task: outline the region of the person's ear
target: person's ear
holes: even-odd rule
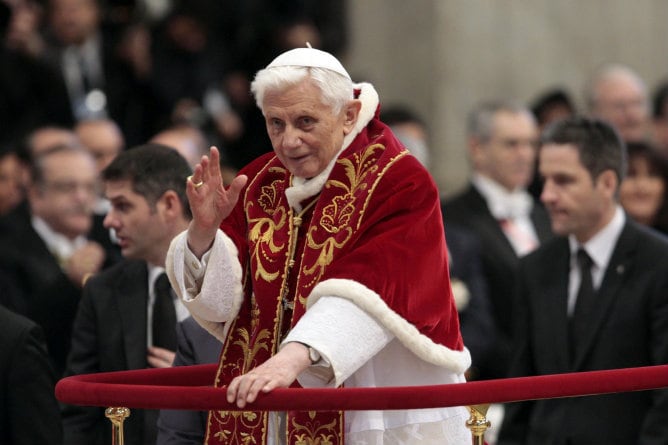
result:
[[[616,174],[613,170],[606,170],[600,173],[596,181],[599,187],[605,192],[606,196],[614,197],[616,193],[619,185],[619,181]]]
[[[357,99],[352,99],[354,100],[349,101],[344,108],[344,134],[346,135],[350,133],[353,129],[358,119],[361,108],[361,101]]]
[[[484,150],[483,144],[481,138],[474,136],[469,136],[467,140],[467,146],[469,157],[473,165],[477,165],[483,153],[483,148]]]
[[[159,199],[157,204],[162,210],[165,215],[172,218],[181,215],[182,211],[182,204],[179,198],[177,193],[173,190],[167,190]]]

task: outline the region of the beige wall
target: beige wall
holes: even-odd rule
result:
[[[432,172],[443,193],[449,195],[464,184],[469,173],[465,149],[465,120],[468,112],[478,101],[500,97],[514,98],[529,102],[537,93],[554,86],[564,86],[579,101],[586,77],[596,66],[609,61],[624,62],[637,70],[651,88],[668,74],[668,1],[660,0],[348,0],[350,43],[344,62],[356,81],[371,81],[379,91],[382,104],[403,103],[410,105],[426,119],[431,128]]]

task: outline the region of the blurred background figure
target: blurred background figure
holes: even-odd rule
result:
[[[556,121],[573,116],[576,112],[576,107],[569,93],[564,88],[555,88],[546,91],[541,94],[532,101],[530,105],[531,111],[536,119],[537,124],[540,132],[548,125]]]
[[[24,181],[25,172],[24,171],[24,165],[15,149],[7,143],[4,144],[0,143],[0,216],[6,215],[18,206],[23,200],[25,196]]]
[[[668,81],[662,81],[656,88],[652,97],[652,126],[653,146],[659,151],[663,157],[668,158]]]
[[[108,118],[93,118],[84,120],[76,124],[74,131],[84,148],[88,150],[94,158],[99,180],[102,171],[108,166],[115,157],[125,149],[125,140],[120,128],[114,121]],[[96,215],[105,215],[108,211],[110,207],[109,201],[105,198],[101,187],[98,187],[98,195],[94,207],[94,211]]]
[[[0,270],[4,270],[13,280],[25,298],[24,313],[44,329],[49,352],[56,375],[61,377],[70,345],[71,328],[85,277],[100,270],[107,265],[107,248],[111,248],[110,241],[105,245],[100,241],[89,239],[93,225],[92,207],[95,199],[97,187],[97,175],[92,156],[80,146],[69,146],[61,145],[46,151],[33,160],[31,181],[27,189],[28,219],[12,218],[13,212],[5,216],[0,233]]]
[[[648,94],[646,85],[640,76],[627,66],[616,64],[602,66],[595,71],[588,83],[585,92],[585,99],[590,115],[604,120],[613,125],[625,142],[631,142],[646,141],[650,135],[650,120]]]
[[[55,125],[68,125],[72,122],[69,116],[67,94],[60,78],[59,72],[33,53],[33,44],[23,40],[36,40],[41,42],[41,36],[37,28],[38,12],[43,7],[30,0],[14,0],[10,1],[0,1],[0,65],[2,69],[0,76],[0,141],[17,142],[36,127],[48,124]],[[38,43],[36,47],[40,49],[44,46]]]
[[[69,128],[59,126],[47,125],[45,126],[36,127],[33,131],[29,133],[25,141],[25,149],[30,157],[34,158],[51,149],[57,146],[80,146],[81,142],[75,132]]]
[[[405,106],[389,106],[391,107],[382,108],[380,117],[381,121],[387,124],[391,128],[395,135],[404,145],[420,162],[424,166],[429,170],[429,163],[430,155],[428,147],[428,136],[426,130],[426,124],[416,113]]]
[[[69,100],[69,113],[72,123],[91,118],[110,117],[120,126],[128,143],[145,141],[154,130],[157,116],[154,110],[153,91],[148,84],[147,73],[137,70],[128,59],[122,57],[117,30],[104,26],[102,7],[98,0],[49,0],[47,12],[46,46],[42,57],[60,72],[62,81],[66,88]]]
[[[58,406],[54,393],[56,377],[50,364],[43,331],[40,327],[30,320],[11,311],[0,305],[0,443],[10,445],[61,445],[63,433],[59,415]],[[0,288],[7,289],[0,277]]]
[[[200,162],[202,156],[208,153],[208,149],[212,145],[207,138],[205,133],[197,127],[189,124],[175,124],[159,132],[150,139],[150,142],[164,145],[176,149],[186,160],[193,170],[195,165]],[[228,162],[225,156],[221,156],[221,172],[225,183],[228,184],[233,180],[237,172]]]
[[[151,137],[149,142],[168,146],[177,150],[186,160],[192,169],[198,163],[203,155],[208,154],[208,150],[210,146],[205,134],[198,127],[187,124],[176,124],[168,127]]]
[[[481,103],[471,111],[468,124],[468,153],[473,171],[468,187],[441,203],[446,232],[450,224],[458,224],[474,232],[479,239],[483,273],[487,281],[494,320],[497,329],[491,354],[486,354],[486,360],[478,364],[479,379],[505,378],[510,357],[512,328],[512,295],[515,282],[514,277],[520,258],[530,252],[551,236],[550,223],[545,208],[527,192],[527,187],[533,178],[538,134],[538,128],[530,109],[515,101],[501,100]]]
[[[75,133],[84,147],[92,154],[96,162],[96,167],[99,174],[125,148],[125,141],[119,126],[112,119],[105,118],[83,120],[77,123],[74,128]]]
[[[627,147],[628,153],[628,171],[621,184],[620,191],[620,202],[629,217],[642,224],[653,228],[668,235],[668,160],[660,155],[651,145],[644,143],[628,143]]]
[[[540,134],[548,126],[554,122],[575,115],[577,110],[573,100],[568,92],[562,88],[553,88],[542,93],[531,102],[530,108],[535,118]],[[527,189],[530,194],[538,201],[542,190],[542,181],[538,174],[534,173],[533,178]],[[537,171],[538,161],[536,158],[534,171]]]

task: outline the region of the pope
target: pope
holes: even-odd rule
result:
[[[191,226],[172,241],[167,263],[171,282],[195,319],[223,343],[215,385],[226,388],[227,401],[247,410],[240,412],[213,411],[208,414],[206,444],[331,444],[356,443],[391,444],[469,444],[471,439],[465,424],[468,414],[462,406],[405,411],[297,412],[277,413],[253,412],[253,403],[259,395],[280,387],[377,387],[460,383],[470,363],[470,353],[464,348],[450,284],[446,248],[437,188],[431,176],[378,118],[379,96],[369,83],[354,84],[344,67],[333,55],[308,47],[286,51],[257,73],[251,88],[264,117],[273,150],[245,166],[228,187],[222,183],[218,150],[213,146],[187,180],[187,193],[193,213]]]

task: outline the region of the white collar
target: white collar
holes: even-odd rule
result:
[[[156,281],[161,274],[165,272],[165,268],[163,267],[153,265],[147,262],[148,272],[148,283],[150,292],[152,293],[155,285]]]
[[[590,257],[594,265],[602,270],[606,268],[626,221],[626,217],[620,205],[616,205],[615,214],[609,223],[582,246]],[[580,246],[574,235],[569,235],[569,244],[572,258],[574,258],[576,252]]]
[[[473,173],[472,178],[472,183],[483,196],[492,215],[497,219],[511,219],[523,217],[528,217],[533,207],[533,199],[526,190],[518,188],[510,192],[495,181],[485,176],[478,173]]]
[[[341,148],[322,172],[313,178],[307,179],[293,176],[292,185],[286,189],[285,193],[290,206],[299,212],[302,208],[300,203],[306,199],[316,195],[322,190],[339,156],[352,142],[368,124],[373,118],[379,103],[379,97],[376,91],[372,85],[368,83],[361,83],[353,85],[355,89],[359,89],[360,93],[358,97],[362,104],[357,121],[354,128],[349,134],[345,136]]]
[[[31,222],[34,229],[45,243],[49,251],[60,260],[67,260],[74,252],[76,250],[82,247],[87,243],[87,239],[85,236],[81,235],[72,240],[62,234],[56,232],[41,218],[37,216],[32,216]]]

